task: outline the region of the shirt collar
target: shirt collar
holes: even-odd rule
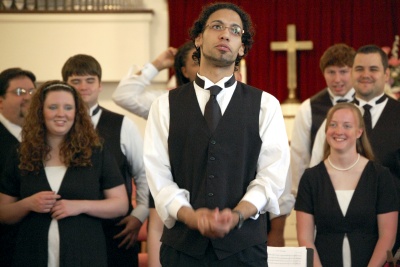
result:
[[[377,96],[372,99],[368,101],[366,101],[362,99],[354,98],[354,103],[358,105],[359,106],[365,106],[363,105],[368,104],[372,106],[373,107],[380,104],[388,102],[387,101],[388,96],[384,93],[380,94],[382,95]]]
[[[355,96],[355,90],[356,89],[352,88],[343,96],[335,96],[332,92],[330,88],[328,88],[328,92],[332,101],[333,101],[333,104],[336,104],[338,100],[341,100],[346,99],[348,103],[349,102],[352,102]]]
[[[236,84],[236,80],[234,75],[232,74],[231,76],[222,78],[221,80],[214,84],[214,83],[210,81],[207,77],[197,74],[195,81],[196,84],[200,87],[204,89],[208,89],[210,87],[216,85],[222,88],[223,89],[228,88]]]
[[[20,142],[21,142],[21,135],[22,127],[21,127],[18,125],[12,123],[7,119],[0,113],[0,121],[9,132]]]
[[[91,117],[95,116],[101,109],[99,105],[97,103],[96,105],[91,108],[90,107],[89,113]]]

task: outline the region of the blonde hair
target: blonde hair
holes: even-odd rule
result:
[[[360,111],[358,107],[351,103],[338,103],[329,110],[327,116],[325,128],[325,133],[326,133],[331,121],[334,114],[337,110],[347,109],[351,111],[358,122],[358,128],[362,129],[362,133],[360,137],[356,141],[356,151],[362,155],[370,160],[374,160],[374,156],[372,148],[368,139],[363,118]],[[324,160],[330,155],[330,146],[325,139],[324,146]]]

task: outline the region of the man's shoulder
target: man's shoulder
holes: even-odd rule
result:
[[[101,116],[106,115],[112,117],[118,118],[122,118],[126,116],[125,115],[109,110],[103,107],[101,107],[102,111],[102,112]]]
[[[0,147],[4,148],[4,146],[13,146],[14,144],[18,144],[19,142],[17,138],[0,122]]]
[[[10,131],[6,128],[4,124],[0,121],[0,136],[12,135]]]
[[[237,84],[238,82],[238,86],[242,86],[245,90],[249,90],[255,92],[260,93],[260,94],[264,92],[266,93],[268,93],[260,89],[250,85],[243,83],[238,81]]]
[[[174,89],[169,90],[169,95],[178,95],[183,93],[188,92],[188,90],[192,88],[193,90],[194,88],[193,84],[194,83],[190,82],[179,86]]]
[[[325,88],[321,90],[315,94],[310,97],[310,101],[313,101],[323,98],[327,96],[329,97],[329,94],[327,88]]]
[[[400,102],[390,97],[388,97],[388,99],[387,106],[393,108],[391,109],[395,109],[396,111],[400,110]],[[398,113],[397,114],[398,116]]]
[[[4,129],[7,130],[6,128],[0,120],[0,130]]]
[[[311,98],[308,98],[302,102],[301,103],[299,107],[299,110],[309,109],[310,108],[310,104]]]

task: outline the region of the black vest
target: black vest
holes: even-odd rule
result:
[[[316,135],[323,122],[324,121],[329,110],[333,105],[328,91],[327,88],[326,88],[321,91],[310,98],[311,112],[312,121],[310,135],[311,133],[310,139],[311,143],[310,152],[312,151]]]
[[[128,161],[126,157],[123,153],[121,149],[121,134],[122,124],[124,116],[113,112],[101,107],[102,111],[99,121],[96,128],[99,134],[104,140],[104,141],[109,148],[112,154],[116,160],[118,166],[124,179],[128,197],[129,201],[132,197],[132,175],[130,171]],[[128,215],[133,210],[132,205],[130,200],[129,202],[129,208]]]
[[[201,112],[192,83],[188,84],[169,92],[170,118],[170,124],[168,142],[171,170],[174,180],[180,188],[186,188],[190,193],[190,202],[194,209],[205,207],[212,209],[217,207],[221,209],[235,207],[244,195],[249,184],[256,176],[257,164],[262,142],[259,133],[259,116],[262,91],[239,82],[229,104],[214,133],[211,133]],[[217,255],[221,259],[254,245],[266,242],[266,227],[265,216],[261,215],[257,220],[247,219],[240,230],[233,229],[226,237],[219,239],[209,239],[203,236],[197,231],[190,230],[182,223],[178,221],[172,229],[164,228],[162,241],[178,250],[195,257],[202,257],[210,241]]]
[[[400,119],[397,117],[400,113],[400,103],[388,97],[388,100],[377,122],[368,137],[372,147],[375,157],[375,161],[390,169],[391,173],[398,179],[394,179],[400,196]],[[398,223],[396,240],[393,249],[394,254],[400,246],[400,214],[398,215],[399,223]]]
[[[368,137],[370,142],[373,149],[374,154],[376,158],[376,161],[389,168],[392,173],[400,180],[400,120],[398,117],[400,113],[400,103],[396,101],[389,97],[385,107],[382,112],[375,126]]]

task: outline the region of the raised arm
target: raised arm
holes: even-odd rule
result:
[[[131,67],[125,77],[121,80],[112,97],[114,102],[118,105],[135,114],[145,119],[147,119],[151,105],[156,98],[165,92],[165,90],[161,90],[148,87],[154,78],[161,70],[172,67],[174,63],[174,59],[177,49],[172,47],[170,47],[159,55],[152,63],[147,63],[140,71],[135,67]]]

